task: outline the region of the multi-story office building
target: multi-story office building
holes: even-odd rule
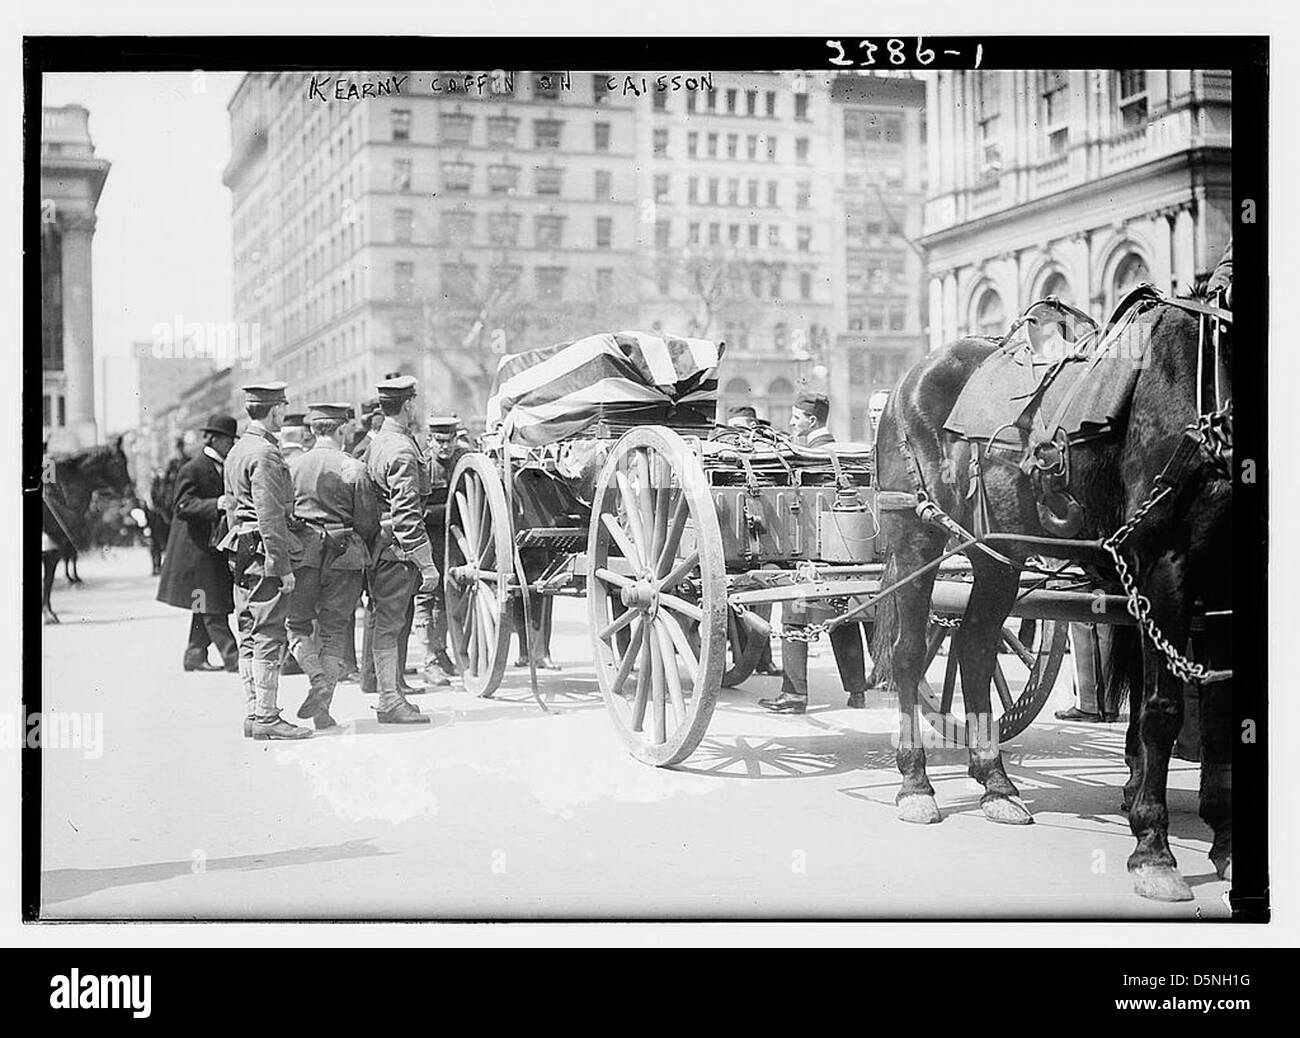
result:
[[[1039,70],[936,73],[928,82],[930,190],[926,207],[924,243],[929,251],[931,349],[967,333],[1001,334],[1020,311],[1044,294],[1060,297],[1102,319],[1129,288],[1145,280],[1166,292],[1185,290],[1214,266],[1231,234],[1231,73],[1219,70]]]
[[[43,402],[43,434],[53,452],[96,444],[92,290],[92,242],[96,220],[95,212],[111,163],[96,155],[88,128],[89,111],[80,105],[42,109],[40,169],[42,217],[41,246]]]
[[[873,391],[892,389],[907,366],[925,352],[925,258],[917,242],[921,235],[927,173],[925,159],[925,85],[920,79],[905,74],[837,75],[832,85],[832,185],[835,199],[834,252],[835,338],[828,365],[837,395],[846,399],[840,407],[832,401],[831,428],[839,439],[869,440],[868,402]]]

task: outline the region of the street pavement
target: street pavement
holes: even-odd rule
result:
[[[1118,801],[1124,778],[1123,727],[1058,723],[1051,710],[1070,703],[1069,663],[1039,721],[1004,749],[1007,769],[1035,814],[1036,825],[1008,828],[984,820],[962,750],[929,750],[930,773],[945,820],[936,826],[911,826],[895,819],[894,708],[874,692],[865,711],[846,710],[826,641],[810,661],[812,707],[806,716],[772,716],[755,704],[777,690],[778,678],[755,678],[722,694],[706,741],[686,763],[668,771],[642,765],[628,756],[606,715],[590,664],[589,636],[581,599],[558,601],[552,651],[563,672],[539,674],[549,715],[532,701],[526,669],[511,670],[494,700],[477,699],[454,686],[415,699],[435,723],[427,727],[380,727],[358,685],[340,686],[334,712],[346,729],[296,743],[255,742],[242,737],[243,701],[236,674],[181,672],[187,615],[155,602],[147,552],[130,550],[82,561],[83,588],[56,583],[53,603],[64,623],[43,628],[43,710],[87,715],[103,729],[98,746],[49,748],[42,755],[42,905],[45,918],[731,918],[1225,918],[1227,889],[1206,858],[1211,832],[1196,816],[1197,767],[1174,760],[1170,780],[1171,841],[1196,901],[1164,906],[1134,897],[1124,865],[1133,843]],[[282,679],[282,705],[290,718],[307,690],[304,676]]]

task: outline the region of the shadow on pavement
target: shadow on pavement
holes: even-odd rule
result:
[[[191,859],[101,869],[56,869],[41,872],[42,904],[47,906],[118,887],[159,882],[195,873],[195,861]],[[370,840],[355,840],[339,844],[320,847],[308,847],[276,852],[209,859],[203,865],[203,872],[250,871],[379,856],[392,853],[375,849]]]

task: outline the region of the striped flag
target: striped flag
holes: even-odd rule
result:
[[[535,446],[558,441],[587,429],[599,420],[601,408],[620,405],[701,405],[711,415],[717,401],[717,369],[724,347],[711,341],[628,331],[594,336],[501,358],[487,409],[487,428],[500,431],[508,441]]]

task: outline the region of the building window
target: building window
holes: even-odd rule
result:
[[[489,165],[488,170],[488,185],[490,194],[513,196],[517,193],[520,167],[512,165]]]
[[[412,242],[414,213],[412,209],[396,209],[393,213],[393,239],[397,242],[407,243]]]
[[[535,234],[538,247],[543,248],[559,248],[562,244],[564,217],[555,215],[536,216],[535,225]]]
[[[1130,130],[1147,124],[1148,100],[1145,70],[1125,70],[1117,73],[1117,88],[1116,93],[1121,129]]]
[[[562,122],[558,120],[545,119],[534,121],[534,146],[543,149],[556,149],[560,148]]]
[[[976,98],[976,116],[979,128],[979,145],[980,179],[986,181],[996,180],[999,176],[1002,166],[999,131],[1001,97],[1000,92],[1001,72],[978,72],[975,82]]]
[[[393,109],[391,113],[391,119],[392,139],[396,141],[410,140],[410,134],[412,114],[409,109]]]
[[[700,222],[692,222],[688,224],[688,244],[694,245],[700,242]]]
[[[654,178],[654,195],[656,204],[668,204],[670,199],[670,179],[668,175],[664,174],[656,174]]]
[[[766,139],[766,153],[768,162],[775,162],[777,159],[777,141],[776,137],[772,135],[768,135]]]
[[[757,155],[758,137],[755,135],[747,135],[746,140],[746,153],[748,161],[756,161]]]
[[[563,290],[566,268],[560,267],[537,267],[535,273],[538,297],[551,300],[560,300],[563,296]]]
[[[757,90],[747,90],[745,95],[746,99],[746,115],[752,117],[757,115],[758,109],[758,94]]]
[[[597,300],[607,301],[612,297],[613,279],[614,272],[612,268],[597,268],[595,272],[595,288]]]
[[[805,210],[811,207],[812,186],[811,181],[799,181],[796,185],[796,208]]]
[[[769,246],[780,246],[780,227],[777,225],[770,225],[768,229],[768,242]]]
[[[709,204],[714,205],[718,204],[719,198],[719,178],[709,178],[708,183],[708,200]]]
[[[697,110],[697,95],[693,92],[687,94],[687,112],[691,114],[695,113]]]
[[[797,228],[797,250],[801,252],[809,252],[811,247],[812,230],[811,226],[802,225]]]
[[[699,202],[699,177],[690,177],[688,181],[688,203],[693,205]]]
[[[612,173],[607,170],[595,170],[595,198],[600,201],[610,200],[613,194],[612,187]]]
[[[657,91],[653,94],[652,101],[652,107],[654,111],[661,112],[667,111],[667,91]]]
[[[558,100],[560,92],[560,77],[553,73],[540,73],[533,76],[533,96],[539,99]]]
[[[767,91],[765,96],[766,108],[766,116],[771,118],[776,116],[776,106],[777,96],[775,91]]]
[[[472,132],[473,116],[457,113],[442,113],[440,117],[440,135],[442,143],[448,145],[467,145],[470,141]]]
[[[601,152],[609,152],[611,145],[611,124],[607,122],[596,122],[594,125],[594,146],[596,151]]]
[[[668,153],[669,133],[668,129],[655,129],[653,132],[653,155],[656,157],[667,157]]]
[[[688,158],[698,158],[699,133],[694,131],[688,133],[687,140]]]
[[[393,191],[403,193],[411,191],[412,171],[411,159],[393,159]]]
[[[709,224],[709,239],[708,243],[711,245],[719,245],[721,242],[721,225],[715,222]]]
[[[513,148],[516,143],[519,120],[513,117],[503,116],[492,116],[487,120],[488,132],[488,142],[490,147]]]
[[[733,160],[738,157],[739,135],[735,134],[728,134],[726,142],[727,156],[728,160]]]
[[[777,181],[772,180],[767,182],[767,205],[770,207],[777,207],[778,203],[778,195],[779,185]]]
[[[1049,157],[1064,155],[1068,149],[1069,139],[1069,109],[1068,70],[1045,70],[1040,73],[1040,122],[1044,130],[1046,152]]]
[[[748,244],[753,247],[757,247],[759,243],[761,227],[757,224],[750,224],[748,228]]]
[[[802,120],[808,119],[808,94],[795,94],[795,118]]]
[[[731,206],[735,206],[739,204],[739,180],[735,178],[730,178],[727,182],[727,204]]]
[[[612,247],[612,231],[613,221],[611,217],[605,216],[596,217],[596,228],[595,243],[597,248],[608,249]]]
[[[809,301],[812,297],[812,275],[808,272],[801,272],[799,276],[800,298],[804,301]]]
[[[888,315],[889,329],[892,331],[902,331],[905,327],[905,310],[896,308],[891,308]]]
[[[725,95],[726,103],[726,112],[733,115],[737,113],[737,99],[738,91],[734,88],[728,88]]]
[[[488,220],[489,241],[494,246],[517,246],[521,217],[514,213],[494,213],[489,215]]]
[[[471,189],[473,166],[468,163],[444,163],[442,167],[443,188],[445,193],[468,193]]]
[[[734,246],[740,244],[740,231],[741,229],[739,224],[729,224],[728,229],[728,243]]]
[[[410,262],[399,262],[394,264],[394,284],[397,297],[403,300],[409,300],[413,298],[414,292],[414,264]]]
[[[771,298],[776,299],[781,298],[782,278],[782,273],[780,268],[774,268],[769,271],[769,294]]]
[[[886,144],[901,144],[903,140],[903,119],[899,116],[886,116],[883,121],[883,139]]]
[[[490,268],[490,287],[493,292],[499,295],[504,295],[512,291],[522,276],[523,268],[516,264],[497,263]]]
[[[1118,264],[1112,281],[1113,289],[1111,307],[1117,304],[1127,293],[1140,284],[1152,280],[1148,267],[1142,257],[1135,253],[1131,253]]]
[[[975,329],[977,334],[992,337],[1000,337],[1006,332],[1006,323],[1002,300],[996,290],[990,288],[985,290],[979,298],[975,313]]]
[[[717,109],[717,94],[715,90],[711,89],[706,94],[706,111],[709,113],[716,113]]]
[[[1067,304],[1072,304],[1073,300],[1068,281],[1060,271],[1053,271],[1043,283],[1037,298],[1053,297]]]
[[[719,135],[716,133],[709,133],[707,136],[707,158],[718,158],[718,149]]]
[[[608,81],[609,77],[604,74],[592,74],[593,103],[597,105],[602,105],[607,101],[609,96]]]
[[[754,207],[758,206],[759,202],[759,181],[755,179],[750,179],[747,183],[747,202],[749,206]]]
[[[807,162],[809,158],[809,139],[805,137],[800,137],[796,139],[796,160],[800,162]]]
[[[535,177],[535,193],[540,196],[557,196],[561,194],[561,186],[563,175],[563,169],[558,167],[544,167],[536,170]]]
[[[395,344],[400,347],[410,347],[415,341],[414,327],[414,320],[410,314],[396,314],[393,319],[394,337]]]

